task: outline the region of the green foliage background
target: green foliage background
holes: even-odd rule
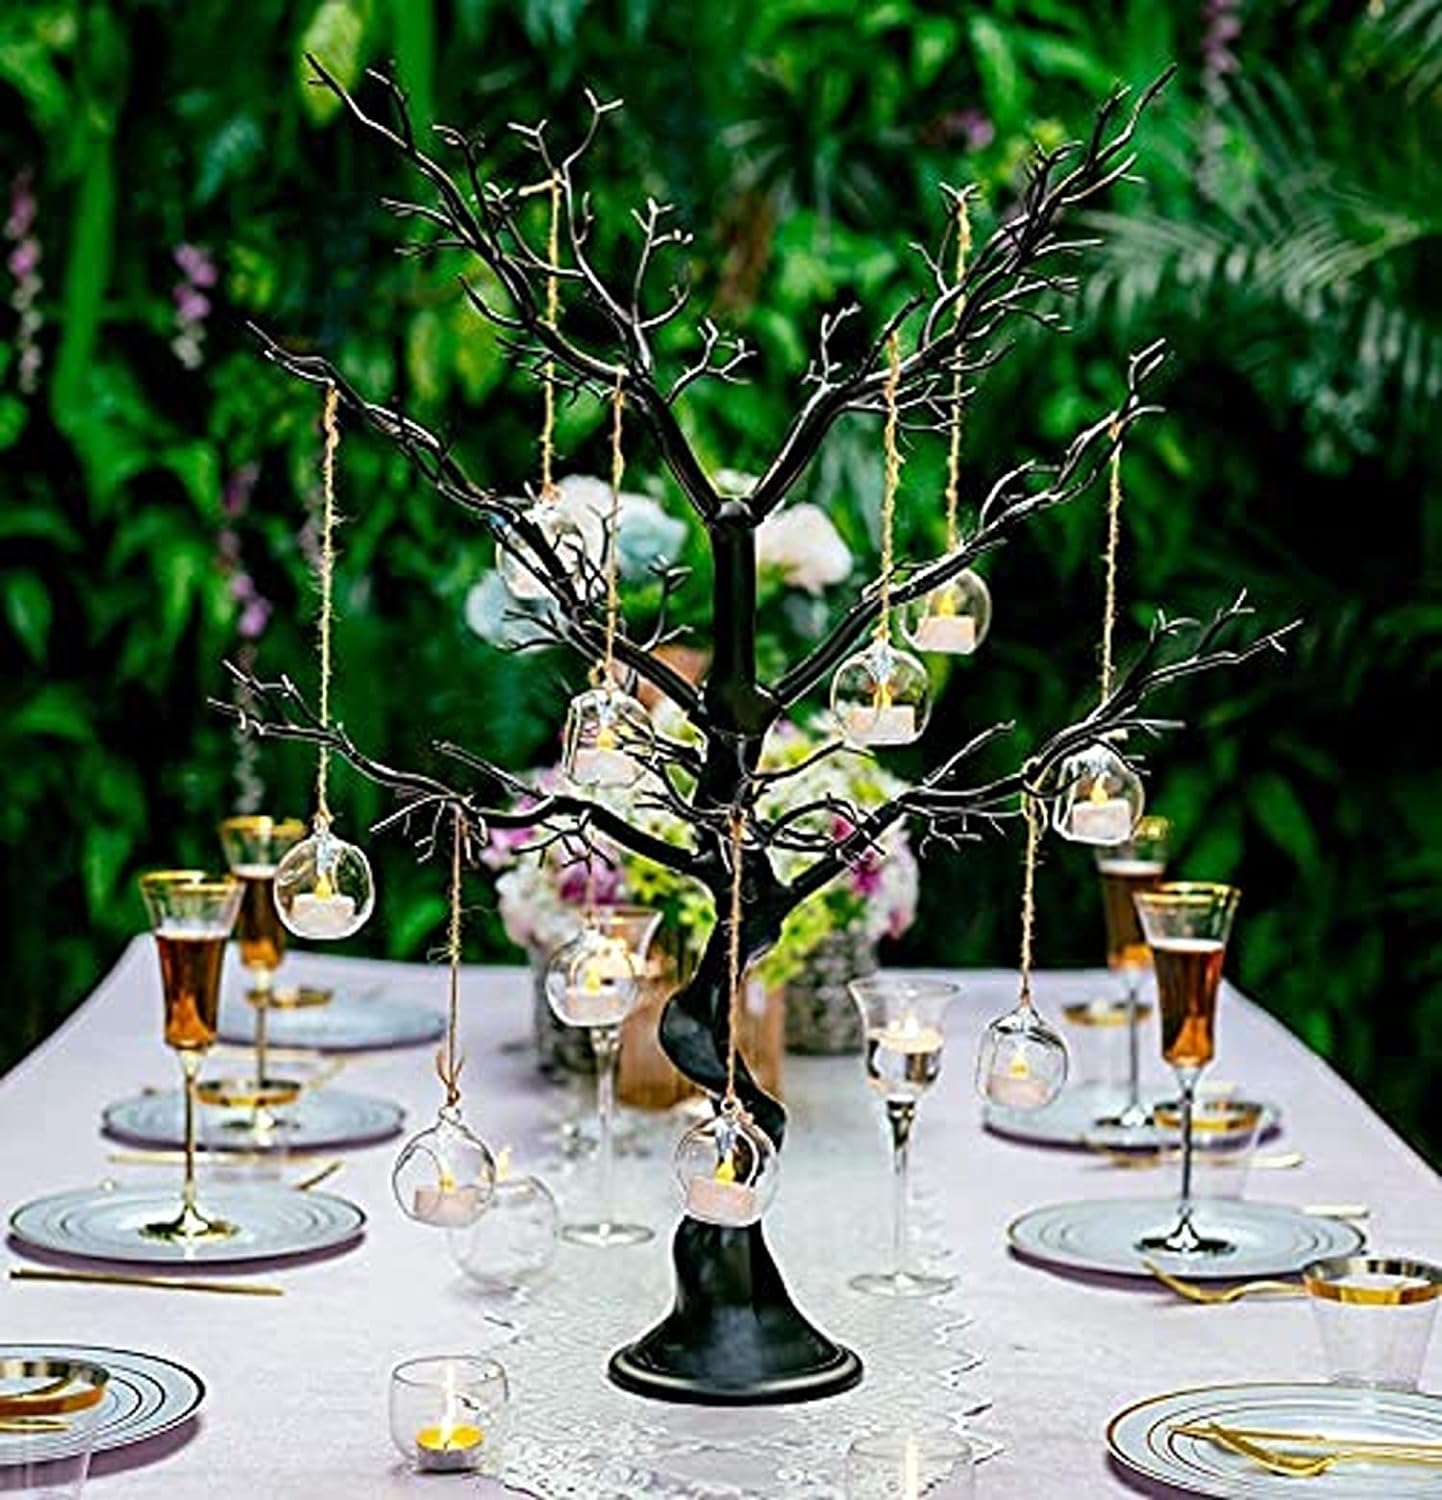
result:
[[[302,50],[313,47],[349,82],[367,62],[395,58],[419,117],[484,127],[503,160],[520,160],[508,119],[578,124],[582,83],[628,100],[623,129],[605,136],[589,179],[604,224],[599,260],[622,251],[628,205],[654,193],[692,226],[696,303],[760,347],[749,386],[695,391],[685,423],[712,464],[757,470],[790,413],[820,313],[854,293],[879,315],[923,274],[907,243],[938,228],[938,182],[980,184],[982,233],[1012,197],[1030,144],[1078,132],[1113,79],[1142,84],[1175,58],[1182,70],[1141,135],[1142,185],[1114,195],[1069,341],[1027,336],[974,402],[967,425],[967,497],[1019,455],[1053,446],[1116,395],[1125,352],[1160,333],[1173,341],[1167,407],[1128,447],[1124,592],[1132,639],[1157,607],[1202,613],[1246,585],[1272,622],[1299,613],[1307,623],[1286,666],[1203,683],[1172,705],[1193,727],[1156,753],[1152,803],[1181,825],[1183,871],[1239,879],[1246,891],[1233,972],[1423,1147],[1442,1147],[1436,1085],[1442,1056],[1442,801],[1428,725],[1442,663],[1442,505],[1434,492],[1441,371],[1437,138],[1442,4],[1428,0],[1361,6],[996,0],[985,6],[837,1],[283,0],[10,1],[0,16],[0,159],[7,179],[32,168],[43,252],[39,389],[22,393],[16,313],[0,307],[0,671],[5,1002],[0,1008],[0,1065],[45,1032],[90,988],[140,921],[132,878],[147,862],[215,859],[213,824],[234,800],[234,743],[204,703],[238,637],[233,581],[216,557],[226,479],[251,464],[260,476],[239,529],[245,570],[276,607],[258,661],[308,680],[311,595],[300,530],[316,498],[316,402],[256,359],[243,319],[334,353],[359,384],[453,425],[473,471],[510,493],[533,474],[537,394],[457,297],[452,267],[399,260],[375,193],[407,186],[303,81]],[[500,658],[464,626],[465,592],[489,564],[489,545],[369,438],[343,446],[342,710],[351,732],[383,754],[415,763],[432,735],[453,735],[515,767],[551,758],[565,694],[562,663]],[[1053,515],[995,559],[993,643],[947,684],[940,741],[1004,716],[1038,729],[1074,711],[1094,688],[1100,506]],[[999,843],[930,864],[922,916],[897,959],[1008,963],[1015,947],[1016,849]],[[394,842],[375,849],[385,898],[362,946],[409,958],[428,948],[442,910],[438,878]],[[839,429],[805,485],[860,550],[874,534],[879,472],[874,423]],[[1083,851],[1053,848],[1041,883],[1041,962],[1093,962],[1101,919]],[[198,370],[176,360],[175,246],[207,245],[221,268]],[[921,554],[939,539],[940,442],[922,440],[906,468],[905,546]],[[563,468],[603,473],[601,412],[581,403],[563,414]],[[310,765],[299,751],[267,748],[261,766],[275,811],[307,807]],[[353,830],[382,810],[373,792],[346,779],[336,797]],[[471,936],[476,955],[507,955],[490,914]],[[635,444],[630,475],[656,475],[655,455]],[[1218,11],[1242,22],[1233,42],[1215,30]]]

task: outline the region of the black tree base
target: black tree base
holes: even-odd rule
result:
[[[672,1242],[678,1294],[673,1312],[639,1340],[614,1354],[608,1367],[611,1380],[625,1390],[651,1399],[710,1405],[750,1405],[792,1403],[830,1397],[854,1387],[863,1376],[859,1356],[827,1338],[800,1313],[792,1302],[758,1225],[733,1230],[684,1218]]]

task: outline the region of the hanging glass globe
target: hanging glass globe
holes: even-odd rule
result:
[[[274,901],[281,920],[289,931],[302,938],[326,941],[347,938],[364,926],[375,904],[375,888],[370,864],[362,849],[335,836],[326,818],[316,817],[312,834],[290,848],[275,869]]]
[[[738,1103],[723,1103],[716,1116],[689,1129],[681,1139],[674,1154],[674,1170],[684,1196],[684,1212],[691,1218],[728,1227],[742,1227],[758,1222],[773,1200],[779,1182],[780,1158],[773,1143]]]
[[[906,638],[920,652],[968,656],[981,645],[989,630],[992,608],[990,592],[982,577],[971,569],[965,569],[909,606],[906,617]]]
[[[897,650],[885,641],[877,640],[842,663],[831,683],[831,707],[845,740],[859,747],[894,746],[912,743],[923,734],[930,714],[931,698],[929,679],[924,665],[909,652]]]
[[[539,529],[545,541],[557,555],[567,577],[582,585],[584,593],[594,592],[594,581],[587,581],[587,536],[570,509],[559,499],[548,499],[533,505],[524,512],[526,520]],[[519,534],[510,533],[497,546],[497,569],[511,596],[518,601],[535,601],[551,598],[551,591],[545,580],[546,569],[540,564],[534,551],[523,542]]]
[[[496,1165],[488,1146],[465,1125],[459,1105],[444,1105],[435,1124],[409,1140],[397,1158],[392,1174],[392,1187],[397,1203],[408,1218],[433,1227],[461,1230],[475,1223],[491,1203],[496,1183]]]
[[[618,1026],[636,1005],[645,971],[645,958],[622,937],[600,930],[590,922],[573,938],[555,950],[548,964],[545,979],[546,998],[556,1016],[566,1025],[584,1027]]]
[[[1058,789],[1053,818],[1056,832],[1071,842],[1110,847],[1129,840],[1144,810],[1145,792],[1141,779],[1111,746],[1098,741],[1063,761],[1058,774]]]
[[[1068,1053],[1062,1037],[1027,1003],[990,1023],[979,1047],[975,1077],[978,1091],[987,1102],[1010,1110],[1027,1111],[1043,1108],[1059,1095],[1068,1073]]]
[[[650,755],[655,743],[650,717],[641,703],[610,681],[578,695],[570,705],[564,734],[563,769],[572,782],[584,788],[624,788],[633,785],[644,771],[643,759]]]
[[[560,1216],[556,1200],[540,1177],[508,1174],[507,1151],[501,1151],[494,1194],[485,1212],[470,1226],[447,1235],[451,1255],[466,1276],[484,1290],[492,1292],[514,1292],[539,1279],[549,1269],[558,1249]]]

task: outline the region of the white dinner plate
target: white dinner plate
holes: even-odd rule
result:
[[[202,1380],[181,1364],[151,1354],[99,1346],[58,1344],[0,1344],[0,1359],[46,1359],[80,1361],[104,1367],[109,1376],[98,1411],[94,1450],[100,1453],[158,1436],[185,1421],[197,1411],[206,1392]],[[23,1439],[26,1462],[40,1462],[63,1458],[75,1451],[77,1439],[70,1433],[30,1435]],[[19,1459],[21,1440],[0,1432],[0,1468]]]
[[[987,1103],[983,1109],[983,1123],[996,1134],[1032,1143],[1051,1145],[1086,1146],[1109,1149],[1157,1149],[1178,1144],[1180,1130],[1150,1124],[1134,1129],[1099,1124],[1100,1120],[1119,1111],[1125,1101],[1119,1090],[1095,1085],[1082,1085],[1066,1089],[1052,1104],[1035,1111],[1010,1110]],[[1275,1132],[1280,1127],[1281,1111],[1275,1104],[1263,1101],[1259,1137]],[[1160,1104],[1175,1103],[1175,1089],[1143,1093],[1142,1104],[1149,1110]]]
[[[1236,1248],[1224,1255],[1190,1256],[1141,1251],[1136,1243],[1147,1235],[1166,1232],[1177,1221],[1176,1197],[1085,1199],[1037,1208],[1012,1221],[1006,1234],[1013,1249],[1027,1258],[1061,1268],[1151,1278],[1144,1263],[1147,1258],[1171,1273],[1192,1280],[1229,1280],[1293,1274],[1315,1259],[1355,1254],[1363,1244],[1363,1234],[1351,1224],[1305,1213],[1291,1206],[1229,1199],[1199,1199],[1193,1219],[1200,1233],[1232,1240]]]
[[[225,1130],[221,1125],[221,1117],[249,1119],[244,1111],[221,1111],[202,1106],[199,1111],[200,1141],[207,1149],[218,1150],[234,1147],[249,1149],[304,1150],[363,1145],[387,1139],[401,1131],[405,1112],[396,1102],[328,1088],[305,1090],[297,1101],[276,1110],[280,1122],[266,1142],[258,1142],[252,1134]],[[183,1095],[178,1092],[143,1094],[106,1107],[102,1123],[108,1134],[143,1144],[164,1147],[184,1145]]]
[[[437,1040],[445,1031],[445,1015],[431,1007],[398,1001],[341,997],[326,1006],[295,1009],[271,1009],[268,1019],[268,1040],[272,1046],[312,1048],[327,1051],[359,1051],[414,1046]],[[219,1021],[219,1036],[226,1042],[244,1045],[254,1040],[255,1011],[244,999],[234,998],[222,1003]]]
[[[237,1233],[227,1238],[186,1244],[148,1238],[141,1233],[142,1226],[174,1218],[179,1206],[179,1173],[170,1183],[142,1187],[88,1188],[53,1194],[20,1207],[10,1218],[11,1231],[22,1242],[38,1249],[96,1260],[165,1265],[216,1265],[295,1256],[337,1248],[358,1239],[366,1220],[362,1210],[342,1198],[315,1191],[299,1191],[275,1185],[202,1184],[199,1201],[202,1211],[237,1225]]]
[[[1349,1461],[1311,1478],[1276,1475],[1206,1439],[1177,1434],[1175,1427],[1212,1422],[1229,1427],[1376,1440],[1442,1443],[1442,1402],[1436,1396],[1324,1385],[1261,1383],[1213,1386],[1160,1394],[1124,1409],[1111,1420],[1106,1433],[1109,1450],[1126,1468],[1194,1495],[1239,1500],[1266,1500],[1305,1493],[1323,1500],[1401,1500],[1442,1495],[1442,1470]],[[1288,1452],[1309,1451],[1268,1442]]]

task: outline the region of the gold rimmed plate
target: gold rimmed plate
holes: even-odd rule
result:
[[[1286,1205],[1231,1199],[1202,1199],[1196,1204],[1195,1221],[1200,1233],[1228,1241],[1233,1247],[1229,1253],[1214,1255],[1166,1254],[1137,1248],[1142,1239],[1167,1232],[1177,1219],[1178,1207],[1175,1197],[1107,1198],[1067,1202],[1033,1209],[1008,1225],[1008,1240],[1015,1253],[1053,1268],[1152,1279],[1148,1259],[1175,1276],[1197,1281],[1225,1281],[1277,1277],[1297,1273],[1311,1261],[1354,1254],[1363,1244],[1363,1234],[1351,1224],[1310,1214]]]
[[[404,1108],[394,1101],[328,1087],[305,1090],[295,1102],[284,1107],[280,1124],[263,1140],[237,1140],[235,1131],[223,1129],[225,1118],[246,1119],[243,1113],[227,1116],[203,1109],[200,1116],[200,1140],[208,1150],[259,1149],[306,1151],[373,1144],[394,1137],[401,1130],[405,1116]],[[177,1091],[144,1094],[109,1105],[103,1113],[103,1127],[108,1135],[147,1146],[178,1147],[183,1143],[183,1096]]]
[[[108,1373],[96,1419],[94,1451],[102,1452],[140,1442],[170,1430],[193,1416],[202,1403],[206,1390],[199,1376],[179,1363],[144,1352],[99,1346],[58,1344],[0,1343],[0,1359],[69,1361],[100,1366]],[[24,1441],[27,1462],[59,1460],[73,1453],[78,1440],[73,1433],[58,1431],[40,1438],[31,1433]],[[7,1442],[18,1452],[18,1443],[0,1432],[0,1468],[7,1464]]]
[[[268,1015],[268,1039],[273,1046],[345,1052],[376,1050],[421,1045],[438,1040],[445,1030],[445,1015],[431,1007],[400,1001],[338,996],[329,1005],[271,1010]],[[243,999],[222,1000],[219,1033],[223,1041],[244,1045],[253,1039],[256,1013]]]
[[[1333,1439],[1372,1442],[1442,1444],[1442,1401],[1437,1396],[1332,1385],[1276,1382],[1208,1386],[1163,1393],[1138,1402],[1119,1412],[1108,1425],[1106,1439],[1110,1454],[1128,1470],[1193,1495],[1238,1500],[1271,1500],[1305,1491],[1328,1500],[1410,1500],[1442,1494],[1442,1470],[1351,1459],[1309,1479],[1269,1473],[1252,1460],[1209,1439],[1178,1430],[1217,1425],[1230,1429],[1298,1434],[1298,1445],[1289,1448],[1284,1438],[1268,1438],[1267,1446],[1291,1453],[1318,1451],[1299,1442],[1301,1438],[1322,1435]]]
[[[983,1122],[992,1133],[1033,1144],[1124,1150],[1156,1150],[1178,1145],[1179,1130],[1151,1123],[1132,1129],[1099,1123],[1120,1110],[1125,1102],[1122,1091],[1114,1087],[1085,1084],[1066,1089],[1052,1104],[1035,1111],[1008,1110],[989,1104],[984,1107]],[[1277,1105],[1263,1101],[1259,1138],[1280,1129],[1281,1112]],[[1143,1093],[1143,1104],[1149,1110],[1175,1101],[1175,1086],[1168,1091],[1158,1089]]]
[[[11,1233],[20,1244],[48,1252],[93,1260],[134,1264],[208,1266],[287,1258],[343,1248],[359,1240],[365,1225],[364,1211],[344,1199],[317,1191],[298,1191],[272,1184],[252,1185],[206,1184],[201,1191],[205,1212],[236,1227],[236,1233],[227,1237],[187,1242],[147,1237],[143,1227],[174,1217],[179,1196],[179,1182],[135,1186],[85,1188],[53,1194],[22,1206],[10,1218]]]

